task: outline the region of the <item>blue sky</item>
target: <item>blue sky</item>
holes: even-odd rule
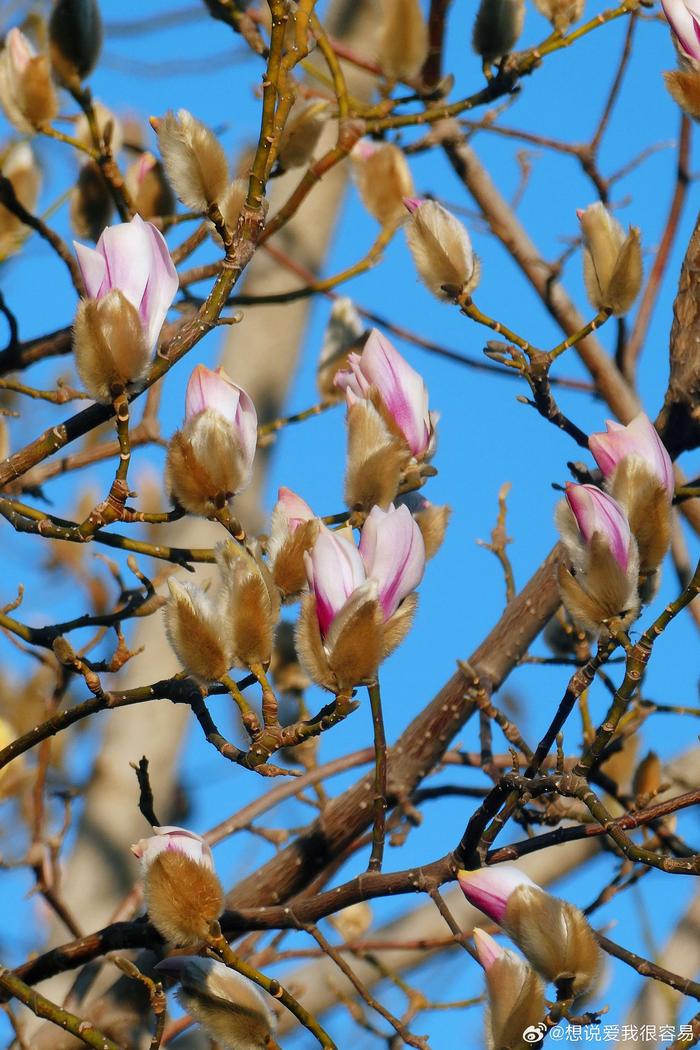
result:
[[[392,741],[496,620],[505,602],[501,570],[493,556],[476,545],[494,525],[498,487],[511,481],[508,530],[514,541],[509,549],[518,586],[526,581],[555,541],[552,484],[567,481],[566,460],[583,458],[580,449],[515,398],[525,391],[514,381],[469,370],[396,342],[429,384],[432,407],[441,412],[436,476],[425,491],[433,503],[450,503],[454,512],[445,545],[426,573],[416,623],[409,639],[382,671],[387,737]],[[184,105],[218,129],[231,157],[255,136],[259,105],[253,92],[260,71],[253,61],[222,63],[200,61],[240,48],[226,27],[203,18],[152,36],[107,35],[104,61],[92,79],[94,93],[121,114],[148,115]],[[675,63],[667,28],[648,11],[640,22],[620,102],[601,147],[600,168],[607,175],[653,144],[662,146],[613,188],[612,200],[621,221],[641,226],[647,271],[664,224],[672,190],[678,113],[662,85],[661,72]],[[622,47],[626,25],[622,19],[591,34],[570,50],[551,56],[523,85],[502,122],[543,135],[585,142],[594,130]],[[359,302],[424,336],[476,357],[489,335],[450,307],[438,304],[418,282],[401,234],[389,248],[381,266],[345,288]],[[271,509],[278,484],[296,489],[322,514],[340,510],[345,437],[340,408],[282,434],[274,453],[266,500]],[[527,146],[531,171],[518,213],[545,258],[555,259],[578,230],[575,211],[596,198],[576,159]],[[0,270],[3,293],[18,315],[23,339],[71,322],[75,298],[62,268],[41,241],[30,240],[23,257]],[[476,304],[545,349],[559,341],[560,334],[499,243],[466,218],[483,268]],[[258,792],[258,779],[216,761],[193,732],[182,772],[193,802],[191,827],[202,832]],[[14,536],[5,526],[6,557],[0,601],[10,601],[20,581],[27,589],[21,616],[38,624],[80,612],[70,580],[53,580],[50,603],[41,584],[42,541]],[[637,891],[598,913],[599,922],[619,921],[614,935],[628,947],[646,954],[637,908],[645,909],[654,935],[660,942],[689,897],[689,879],[651,873]],[[697,209],[697,187],[691,184],[676,248],[667,271],[640,368],[640,393],[652,418],[660,406],[667,378],[667,350],[674,284]],[[649,670],[646,694],[660,701],[693,704],[697,699],[698,649],[695,628],[682,616],[659,644]],[[387,851],[386,867],[399,868],[438,857],[457,841],[471,809],[463,800],[434,804],[401,851]],[[525,667],[506,686],[522,707],[522,728],[530,742],[545,728],[566,685],[567,669]],[[481,87],[480,64],[469,48],[474,5],[456,0],[451,11],[446,68],[455,73],[454,99]],[[30,883],[19,873],[5,879],[14,892],[2,897],[2,945],[6,960],[15,962],[42,941],[29,922],[35,906],[15,899]],[[362,257],[376,235],[376,222],[364,212],[351,188],[325,272],[333,273]],[[320,298],[313,310],[299,371],[289,396],[289,410],[301,409],[315,401],[314,370],[330,303]],[[482,132],[472,142],[506,198],[511,199],[521,181],[515,142]],[[461,208],[473,206],[439,152],[411,158],[417,188]],[[659,715],[642,733],[643,742],[667,758],[696,741],[697,723]],[[424,986],[451,999],[473,995],[481,983],[477,971],[460,958],[434,968]],[[216,860],[225,883],[253,868],[270,852],[258,839],[239,837],[219,848]],[[57,199],[75,175],[74,160],[58,143],[38,144],[46,175],[42,207]],[[365,703],[357,713],[323,739],[326,759],[367,744],[372,735]],[[478,1013],[431,1015],[417,1022],[415,1031],[431,1031],[435,1048],[448,1047],[456,1023],[463,1038],[478,1039]],[[567,883],[562,892],[578,904],[587,905],[616,870],[609,855]],[[601,429],[607,410],[589,395],[561,390],[561,407],[586,431]],[[22,410],[12,448],[69,412],[30,402]],[[189,361],[167,376],[163,424],[166,435],[179,424]],[[620,964],[614,964],[615,996],[609,1020],[619,1022],[640,978]],[[56,514],[71,509],[75,484],[104,485],[109,472],[95,470],[51,488]],[[592,315],[583,295],[580,260],[576,254],[565,267],[566,286],[586,316]],[[143,3],[108,0],[102,6],[107,22],[143,17]],[[527,47],[548,35],[546,20],[529,4],[521,45]],[[196,350],[190,361],[215,362],[221,338],[213,333]],[[37,386],[68,371],[67,359],[34,370]],[[308,811],[295,802],[282,811],[278,823],[293,826],[308,819]],[[660,595],[641,623],[677,592],[670,565]],[[88,772],[88,747],[76,747],[70,773],[79,780]],[[560,375],[586,378],[570,350],[556,366]],[[20,677],[30,665],[5,642],[2,654]],[[700,838],[697,818],[688,813],[678,824],[691,844]],[[599,686],[591,694],[592,715],[599,721],[609,698]],[[400,913],[408,904],[400,899],[375,908],[382,921]],[[478,748],[477,727],[470,724],[458,738],[466,749]],[[69,236],[66,205],[52,219],[60,233]],[[135,462],[162,465],[161,453],[140,451]],[[472,784],[483,782],[472,772],[442,778]],[[151,0],[146,13],[172,10],[172,2]],[[364,860],[359,856],[337,875],[340,880],[353,874]],[[566,735],[568,747],[576,747],[578,724],[573,721]],[[599,337],[613,348],[616,331],[611,323]],[[698,474],[698,456],[682,461],[689,476]],[[347,1023],[335,1019],[337,1037],[349,1037]],[[245,320],[233,333],[245,351]],[[148,63],[168,62],[157,78]],[[333,781],[333,791],[354,779],[350,775]],[[588,4],[587,16],[604,9],[601,3]],[[303,1036],[284,1045],[302,1047]],[[352,1031],[359,1047],[367,1037]]]

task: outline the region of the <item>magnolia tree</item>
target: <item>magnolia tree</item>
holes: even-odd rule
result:
[[[0,59],[0,103],[7,121],[0,159],[0,240],[4,273],[20,275],[22,295],[0,294],[6,327],[0,508],[9,550],[0,623],[5,638],[0,763],[6,866],[3,906],[10,917],[28,888],[42,899],[30,952],[5,936],[0,981],[10,1047],[346,1047],[351,1038],[376,1046],[523,1048],[553,1039],[680,1047],[700,1042],[698,945],[673,956],[674,928],[700,871],[690,808],[699,802],[691,719],[700,576],[687,550],[698,542],[700,481],[687,481],[675,461],[700,445],[700,234],[676,243],[689,182],[690,117],[700,116],[700,19],[686,0],[665,0],[664,17],[643,0],[585,12],[583,0],[535,0],[542,34],[523,46],[524,0],[484,0],[475,14],[443,0],[366,0],[354,31],[315,0],[209,0],[192,14],[246,53],[254,72],[233,82],[241,97],[262,77],[245,133],[255,145],[233,164],[205,101],[192,112],[174,87],[170,111],[125,119],[118,97],[97,101],[89,84],[105,35],[97,0],[57,0],[47,11],[12,4]],[[437,666],[438,695],[414,697],[417,665],[428,660],[434,632],[487,599],[445,584],[416,612],[449,544],[450,503],[477,507],[473,443],[488,467],[501,433],[502,376],[519,387],[541,456],[553,441],[559,468],[545,536],[529,537],[517,569],[530,577],[518,590],[508,548],[505,485],[489,545],[502,566],[508,602],[492,625],[473,614],[461,629],[458,669]],[[674,43],[679,66],[650,88],[680,121],[669,213],[655,247],[643,249],[645,222],[623,228],[614,186],[649,160],[653,144],[611,176],[599,157],[642,28]],[[325,335],[309,337],[320,401],[284,417],[242,386],[237,371],[203,364],[221,326],[231,326],[241,369],[258,304],[284,304],[315,298],[325,304]],[[533,162],[524,160],[516,200],[509,205],[469,143],[476,134],[528,144],[581,165],[587,196],[569,203],[577,231],[555,264],[542,260],[517,214]],[[603,110],[588,142],[553,138],[508,123],[537,83],[565,96],[578,49],[623,27],[620,58],[584,66],[605,92]],[[165,772],[149,764],[148,711],[165,700],[188,712],[208,780],[221,779],[225,820],[175,805]],[[78,735],[101,711],[100,732],[137,704],[145,718],[133,742],[133,792],[112,792],[112,814],[128,811],[144,830],[115,844],[80,817],[93,789],[84,771],[101,760],[98,734]],[[320,278],[294,249],[294,222],[323,222],[313,202],[334,170],[351,173],[354,214],[369,213],[377,236],[365,255],[346,232],[352,255],[336,275]],[[493,424],[466,448],[451,448],[447,385],[460,387],[464,415],[472,412],[466,367],[482,372]],[[334,476],[318,480],[313,435],[301,467],[285,457],[287,426],[310,431],[324,412],[345,450]],[[71,880],[71,852],[87,835],[103,862],[126,872],[121,894]],[[273,438],[282,488],[262,528],[242,497]],[[38,244],[74,287],[60,319],[46,316],[31,265]],[[670,350],[654,367],[654,400],[642,398],[639,362],[667,269],[672,283],[658,310]],[[532,288],[522,335],[503,276],[487,264],[499,243]],[[409,261],[425,292],[422,335],[405,324],[406,285],[394,296],[391,268]],[[659,901],[653,936],[671,940],[666,960],[626,903],[645,876]],[[534,716],[502,688],[530,663],[546,664]],[[42,167],[65,151],[79,162],[57,203],[41,197]],[[476,56],[466,93],[449,70],[449,40],[464,37],[468,17]],[[382,259],[372,281],[385,308],[380,316],[336,292]],[[268,858],[237,845],[236,872],[225,877],[214,847],[246,830],[265,839]],[[294,286],[287,292],[240,289],[262,254]],[[138,649],[149,621],[161,624],[180,670],[163,678],[161,648]],[[628,972],[664,989],[663,1009],[634,1010]],[[579,313],[559,280],[572,255],[581,260],[587,312]],[[441,182],[450,165],[476,206],[465,220]],[[451,323],[457,338],[484,348],[485,359],[442,346],[434,327]],[[460,491],[433,502],[442,462],[451,463]],[[101,929],[85,925],[85,908],[103,891],[109,908]],[[425,381],[434,360],[415,349],[448,359],[450,383]],[[444,953],[459,981],[427,991]],[[130,29],[159,33],[176,11],[164,10]],[[462,535],[453,557],[476,536],[467,512],[450,526]],[[366,773],[332,794],[329,777],[365,766]],[[586,430],[573,421],[582,392],[594,396]],[[188,517],[187,546],[170,544],[168,525]],[[549,477],[529,493],[531,511],[551,493]],[[68,597],[50,594],[54,575],[74,581]],[[572,91],[567,129],[587,109]],[[433,832],[412,848],[426,806]],[[160,389],[179,375],[185,405]],[[674,763],[662,735],[672,723],[679,757]],[[539,234],[549,236],[547,207],[538,207]],[[161,477],[137,473],[153,455]],[[485,244],[480,265],[466,227]],[[106,486],[93,494],[84,467]],[[52,415],[37,427],[36,400]],[[260,359],[270,376],[287,364]],[[87,402],[66,419],[66,402]]]

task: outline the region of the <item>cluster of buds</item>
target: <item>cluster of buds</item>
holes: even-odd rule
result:
[[[151,922],[170,945],[184,947],[197,947],[209,938],[211,924],[219,918],[223,909],[223,890],[214,870],[213,858],[209,846],[201,837],[185,829],[177,827],[155,827],[153,835],[134,844],[130,851],[141,861],[145,900]]]
[[[566,485],[566,500],[557,508],[557,521],[570,563],[559,570],[563,599],[575,622],[583,628],[597,633],[603,624],[612,629],[625,629],[637,614],[641,600],[648,600],[653,596],[661,562],[669,547],[671,536],[671,507],[674,488],[672,462],[647,415],[640,413],[627,427],[607,420],[607,431],[591,435],[589,446],[604,476],[605,491],[591,485]]]
[[[151,361],[152,351],[178,287],[178,278],[162,233],[136,215],[130,223],[122,223],[104,230],[95,249],[79,244],[74,245],[88,297],[80,303],[75,317],[73,339],[77,370],[88,394],[98,401],[109,402],[129,384],[142,380]]]
[[[193,371],[186,389],[184,426],[173,437],[169,445],[166,468],[167,483],[174,500],[189,513],[209,517],[215,516],[235,494],[244,489],[250,482],[257,441],[257,414],[251,398],[220,369],[213,371],[199,364]]]
[[[11,124],[22,134],[31,135],[52,121],[58,113],[58,98],[52,81],[48,56],[44,54],[38,54],[28,39],[21,30],[15,27],[8,32],[3,49],[0,53],[0,105]]]
[[[622,227],[610,214],[601,202],[597,202],[578,212],[584,241],[584,279],[589,300],[594,308],[620,316],[628,312],[638,295],[643,277],[640,236],[638,227],[630,227],[626,236]]]
[[[404,204],[410,216],[404,227],[408,244],[419,276],[428,289],[439,299],[450,302],[460,296],[469,296],[477,285],[480,275],[480,263],[473,250],[467,230],[451,213],[435,200],[413,198],[406,196]]]
[[[379,63],[383,73],[390,82],[398,81],[413,82],[420,72],[428,52],[428,31],[419,0],[383,0],[383,14],[379,37],[378,50]]]
[[[261,669],[268,665],[271,658],[274,629],[279,617],[280,605],[279,593],[265,564],[236,543],[228,542],[216,548],[219,572],[218,587],[213,596],[195,584],[169,579],[170,597],[165,606],[166,631],[173,649],[188,673],[201,682],[220,681],[233,665]]]
[[[184,1009],[199,1023],[218,1045],[229,1050],[267,1050],[274,1045],[275,1018],[262,994],[252,982],[218,961],[195,956],[179,955],[164,960],[155,966],[156,974],[180,981],[178,998]]]
[[[599,975],[601,966],[601,952],[594,935],[583,913],[573,905],[548,894],[513,864],[501,864],[491,867],[458,872],[458,881],[467,900],[501,927],[523,953],[534,970],[548,982],[552,982],[563,999],[579,996],[591,990]],[[504,1010],[508,1006],[505,1000],[501,1005]],[[499,1046],[511,1044],[495,1043]]]
[[[409,629],[417,602],[414,591],[422,577],[425,564],[425,549],[421,532],[407,507],[391,507],[386,512],[376,505],[369,515],[362,530],[359,548],[355,546],[351,533],[320,528],[312,548],[304,555],[310,592],[304,597],[297,632],[297,646],[301,662],[312,680],[336,694],[374,679],[378,666],[404,639]]]
[[[405,213],[403,202],[405,198],[412,197],[415,191],[412,176],[404,154],[398,146],[390,143],[375,143],[368,139],[362,139],[356,143],[351,152],[354,179],[362,202],[371,215],[383,226],[395,226],[403,220]]]
[[[396,498],[402,474],[412,460],[419,465],[433,453],[436,417],[428,409],[428,393],[422,378],[378,330],[372,329],[361,354],[349,353],[347,360],[348,368],[338,372],[335,378],[336,386],[345,391],[347,403],[348,445],[348,461],[345,485],[346,504],[351,508],[367,511],[376,505],[385,506]]]

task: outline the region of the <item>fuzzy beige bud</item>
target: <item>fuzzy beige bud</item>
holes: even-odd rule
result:
[[[335,377],[338,371],[347,367],[347,358],[352,351],[360,353],[369,333],[365,329],[359,314],[349,296],[334,300],[325,330],[318,362],[316,381],[320,396],[325,400],[340,400],[344,396],[343,392],[335,383]]]
[[[332,692],[338,693],[373,680],[382,657],[382,615],[374,580],[357,589],[333,622],[325,643],[320,634],[315,596],[308,594],[302,600],[300,616],[297,628],[297,649],[301,663],[313,681]]]
[[[227,673],[233,662],[229,641],[226,637],[221,610],[202,589],[188,582],[180,583],[170,576],[168,580],[170,596],[164,611],[166,633],[173,650],[187,672],[202,682],[217,681]]]
[[[280,170],[284,171],[307,164],[310,160],[328,118],[330,110],[329,104],[324,100],[318,100],[307,104],[295,104],[284,127],[280,140],[278,159]]]
[[[400,223],[405,215],[404,198],[412,197],[415,192],[413,180],[406,158],[398,146],[388,143],[377,145],[362,139],[351,151],[354,178],[363,204],[373,217],[384,226]]]
[[[109,222],[113,212],[114,204],[110,190],[97,163],[91,160],[81,167],[77,181],[71,192],[70,203],[70,219],[73,230],[78,237],[96,242]]]
[[[51,77],[48,57],[44,54],[37,54],[28,40],[18,28],[12,28],[8,33],[0,57],[0,104],[10,122],[23,134],[32,134],[53,120],[58,112],[58,99]]]
[[[418,76],[425,60],[428,48],[428,29],[418,0],[383,0],[383,14],[380,32],[378,58],[381,69],[388,79],[394,81],[398,80],[411,81]]]
[[[551,23],[558,32],[565,32],[570,26],[581,18],[585,7],[585,0],[534,0],[536,7]]]
[[[34,212],[38,201],[41,185],[41,173],[30,145],[26,141],[12,146],[2,155],[0,162],[0,171],[10,182],[18,201],[30,212]],[[0,203],[0,262],[15,253],[21,245],[28,230],[17,217]]]
[[[411,214],[405,228],[406,238],[420,279],[437,298],[448,301],[460,294],[468,295],[476,288],[480,275],[480,263],[472,248],[469,236],[464,226],[446,209],[434,200],[410,200],[405,203]]]
[[[432,559],[443,544],[449,519],[451,515],[451,508],[446,505],[433,505],[416,493],[412,493],[400,498],[399,502],[407,505],[420,529],[424,542],[426,559]]]
[[[389,430],[380,413],[371,401],[358,400],[348,406],[347,416],[348,438],[348,449],[345,482],[345,501],[348,508],[369,510],[374,506],[386,506],[393,501],[398,490],[402,470],[410,458],[410,453],[405,447]]]
[[[522,32],[525,14],[524,0],[481,0],[475,21],[472,40],[474,51],[481,56],[485,63],[491,64],[511,52]]]
[[[700,120],[700,71],[693,69],[679,69],[664,72],[663,75],[666,88],[673,99],[689,116],[696,120]]]
[[[135,210],[145,219],[171,215],[175,209],[175,200],[173,192],[165,176],[163,165],[154,155],[146,151],[131,164],[125,173],[125,184]]]
[[[511,950],[502,950],[486,967],[486,982],[488,997],[488,1006],[485,1013],[486,1044],[489,1050],[523,1050],[528,1044],[523,1039],[523,1032],[541,1023],[546,1013],[543,983],[532,969]],[[479,929],[474,936],[486,937]]]
[[[157,126],[159,145],[168,178],[180,200],[191,210],[205,213],[211,204],[218,203],[225,195],[229,181],[228,166],[224,151],[213,132],[185,109],[181,109],[175,114],[169,111]]]
[[[533,967],[547,980],[562,988],[568,994],[581,995],[591,988],[599,975],[602,962],[602,955],[592,930],[582,912],[572,904],[554,897],[534,885],[521,885],[509,897],[502,926],[524,953]]]
[[[146,374],[151,358],[151,351],[146,340],[141,320],[136,309],[118,289],[113,289],[100,299],[88,299],[80,302],[74,322],[73,339],[76,368],[85,389],[92,398],[105,403],[110,402],[115,394],[131,383],[138,382]]]
[[[199,863],[177,850],[163,850],[149,865],[145,875],[144,894],[150,920],[168,943],[182,947],[195,947],[208,938],[210,925],[220,917],[224,904],[223,889],[214,871],[209,867]]]
[[[291,532],[287,530],[275,548],[271,561],[272,577],[284,601],[294,599],[306,586],[306,572],[304,564],[304,554],[313,547],[318,532],[319,524],[317,520],[303,522]],[[282,527],[276,522],[273,514],[272,526],[274,539],[276,530]]]
[[[643,273],[639,229],[631,226],[626,236],[621,226],[610,214],[600,201],[579,212],[584,242],[584,278],[589,299],[593,307],[599,310],[606,309],[619,316],[627,312],[633,304],[640,290]]]
[[[650,577],[655,574],[670,547],[672,526],[672,509],[669,497],[661,481],[648,468],[644,461],[637,457],[632,456],[623,458],[608,481],[609,492],[625,509],[639,552],[639,569],[641,577]],[[642,595],[647,602],[653,596],[653,592]]]
[[[336,914],[329,917],[329,920],[345,941],[354,941],[364,936],[371,927],[373,920],[373,912],[371,906],[366,901],[360,901],[343,909]]]
[[[230,541],[217,547],[217,557],[222,579],[222,620],[236,664],[249,668],[258,665],[267,666],[271,659],[274,628],[279,618],[280,608],[280,598],[267,567],[261,560],[257,560],[237,543]]]
[[[635,771],[632,783],[632,789],[635,797],[650,798],[657,794],[661,788],[662,778],[662,766],[658,755],[653,751],[649,751]]]

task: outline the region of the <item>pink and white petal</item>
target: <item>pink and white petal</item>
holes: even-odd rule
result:
[[[505,955],[505,951],[500,946],[487,932],[477,927],[473,929],[473,936],[478,958],[484,969],[488,971],[494,962]]]
[[[309,505],[299,496],[289,488],[282,486],[278,489],[278,498],[277,507],[279,507],[285,518],[289,529],[292,530],[298,526],[301,522],[312,520],[315,516]]]
[[[155,346],[168,311],[179,289],[179,279],[165,240],[160,232],[151,223],[140,221],[151,246],[151,264],[150,271],[140,307],[140,315],[146,331],[149,347]],[[141,217],[137,215],[131,220],[135,223]]]
[[[138,311],[141,305],[150,274],[152,255],[150,241],[143,228],[145,225],[141,219],[140,224],[133,221],[106,227],[97,244],[97,250],[104,256],[107,270],[105,285],[106,290],[119,289]]]
[[[494,921],[500,925],[504,917],[507,903],[511,894],[521,885],[537,886],[534,882],[514,865],[508,864],[500,864],[471,871],[460,870],[457,874],[458,882],[467,900]]]
[[[90,247],[74,241],[74,247],[78,264],[85,286],[88,297],[94,299],[100,298],[110,289],[106,287],[107,265],[102,253]]]
[[[258,429],[257,413],[252,399],[242,388],[238,387],[239,399],[236,414],[236,425],[238,429],[240,443],[246,462],[251,469],[257,445]]]

